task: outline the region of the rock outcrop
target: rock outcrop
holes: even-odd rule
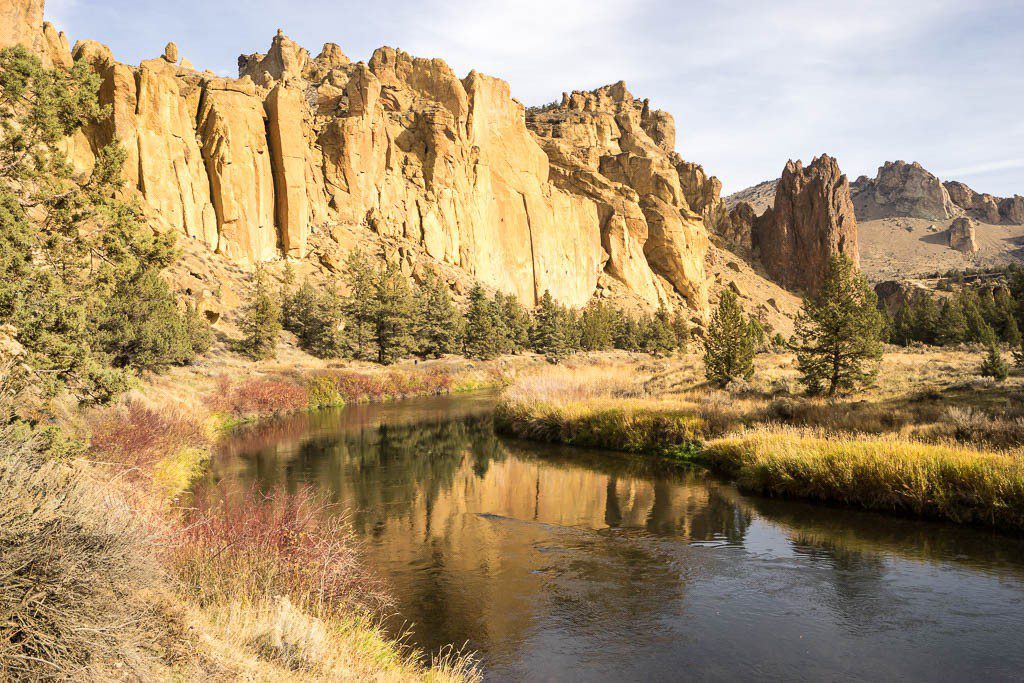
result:
[[[599,239],[607,260],[604,271],[649,302],[664,301],[673,289],[683,296],[696,311],[707,309],[707,286],[703,260],[709,245],[707,223],[713,222],[723,210],[718,179],[707,177],[699,166],[688,164],[672,151],[675,144],[675,124],[668,113],[650,109],[648,101],[635,99],[621,82],[589,92],[578,91],[564,94],[560,104],[529,112],[526,125],[537,135],[551,165],[551,176],[555,187],[573,197],[586,197],[597,209]]]
[[[953,221],[948,231],[949,247],[965,254],[972,254],[978,251],[978,247],[976,239],[976,224],[974,220],[965,216],[961,216]]]
[[[753,234],[758,216],[753,205],[747,202],[741,201],[734,206],[728,213],[725,219],[717,224],[716,231],[729,247],[741,253],[749,253],[753,247]]]
[[[945,220],[956,216],[959,212],[942,182],[916,162],[895,161],[886,163],[880,167],[874,179],[860,178],[853,185],[853,196],[858,215],[863,221],[893,216],[921,218],[931,220]]]
[[[848,181],[835,159],[823,154],[805,168],[800,161],[788,161],[777,187],[774,206],[755,220],[752,243],[771,279],[790,289],[813,292],[820,287],[829,258],[836,253],[846,254],[858,265],[857,224]]]
[[[1013,197],[1003,198],[977,192],[962,182],[954,181],[944,182],[945,187],[954,203],[975,218],[990,224],[1024,225],[1024,197],[1017,195]]]
[[[474,72],[460,80],[442,60],[415,58],[391,47],[377,49],[367,63],[350,61],[337,45],[326,44],[317,58],[279,32],[267,53],[240,56],[237,80],[194,70],[173,42],[137,68],[116,62],[107,47],[91,41],[78,42],[72,54],[90,65],[102,78],[100,98],[111,114],[68,145],[75,170],[87,174],[99,149],[115,140],[126,148],[125,178],[155,226],[187,235],[237,263],[249,266],[272,258],[312,256],[311,236],[322,230],[344,249],[355,228],[376,233],[380,239],[415,249],[533,305],[546,289],[563,303],[580,307],[596,294],[619,291],[651,307],[683,301],[701,318],[707,313],[706,257],[709,227],[727,219],[718,181],[674,153],[675,129],[672,117],[633,97],[621,82],[592,92],[566,95],[561,105],[528,118],[503,81]],[[40,17],[32,14],[18,24],[35,25]]]

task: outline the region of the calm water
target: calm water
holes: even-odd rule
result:
[[[434,651],[449,642],[477,651],[490,680],[572,681],[785,679],[790,680],[1020,680],[1024,674],[1024,538],[947,525],[749,497],[714,479],[635,459],[593,451],[547,447],[495,437],[489,421],[491,397],[481,396],[419,400],[300,416],[239,431],[227,441],[199,495],[220,484],[298,487],[309,483],[346,508],[365,545],[368,562],[385,577],[397,601],[394,627],[412,626],[412,643]]]

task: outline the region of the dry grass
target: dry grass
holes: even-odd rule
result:
[[[116,407],[64,416],[93,435],[82,459],[49,429],[33,429],[21,421],[0,428],[0,680],[288,680],[476,681],[481,676],[472,659],[457,652],[438,653],[432,659],[395,641],[380,627],[377,614],[387,601],[379,585],[360,565],[359,551],[346,527],[306,493],[259,498],[252,496],[212,506],[197,505],[187,518],[167,502],[187,487],[207,459],[213,433],[207,426],[207,411],[193,403],[151,399],[143,393]],[[17,415],[18,396],[8,390],[10,376],[0,372],[0,414]],[[258,410],[282,405],[262,392]]]
[[[709,465],[739,480],[745,488],[762,492],[1010,528],[1024,528],[1024,502],[1020,458],[1006,450],[1024,446],[1024,398],[1020,376],[1000,385],[977,378],[978,356],[974,351],[907,351],[887,355],[878,384],[856,395],[833,401],[805,397],[796,392],[796,372],[790,354],[759,355],[755,380],[718,390],[703,382],[701,360],[693,354],[658,364],[616,363],[602,367],[556,369],[541,376],[520,378],[504,392],[496,417],[497,429],[509,435],[538,440],[670,456]]]
[[[700,458],[713,469],[734,477],[740,487],[757,493],[840,503],[870,509],[981,524],[1010,529],[1024,529],[1024,462],[1019,454],[984,451],[963,446],[921,443],[896,436],[877,438],[856,438],[789,428],[761,429],[718,439],[706,444]]]

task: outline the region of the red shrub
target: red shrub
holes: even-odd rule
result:
[[[328,376],[333,382],[338,393],[349,403],[372,402],[426,395],[437,395],[449,392],[452,384],[451,376],[446,373],[436,371],[418,372],[391,371],[385,374],[349,373],[334,373]]]
[[[252,378],[235,385],[222,379],[219,384],[218,391],[212,402],[216,408],[237,416],[261,416],[293,412],[306,409],[308,405],[308,397],[305,388],[291,381],[276,379],[261,379]]]
[[[189,446],[198,447],[206,443],[207,437],[201,424],[193,418],[173,410],[149,408],[135,401],[129,401],[123,407],[111,408],[100,413],[92,431],[90,452],[94,459],[135,468],[146,469],[163,456]]]
[[[315,612],[324,613],[349,605],[376,609],[385,606],[387,599],[380,585],[362,567],[357,546],[350,528],[344,520],[332,514],[323,500],[307,488],[291,493],[280,489],[268,494],[254,490],[227,492],[222,489],[213,498],[200,498],[171,552],[173,563],[187,580],[185,584],[196,587],[200,601],[216,601],[220,596],[245,594],[255,598],[286,595],[294,602]]]

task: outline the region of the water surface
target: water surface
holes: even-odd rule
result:
[[[493,396],[481,395],[348,408],[269,422],[235,432],[225,443],[198,495],[218,484],[270,487],[312,485],[346,509],[365,545],[367,560],[386,580],[397,601],[393,628],[409,627],[413,644],[433,651],[451,642],[476,650],[490,680],[612,681],[701,679],[706,680],[1020,680],[1024,667],[1024,538],[977,529],[748,496],[708,476],[657,462],[584,449],[554,448],[496,437],[489,419]]]

